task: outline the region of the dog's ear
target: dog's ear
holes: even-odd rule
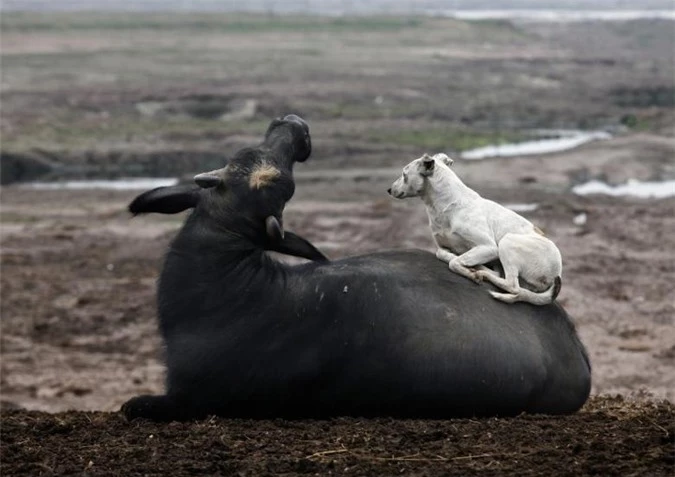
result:
[[[429,176],[433,173],[435,164],[435,159],[427,154],[423,154],[421,165],[419,173],[423,176]]]
[[[434,159],[440,160],[442,162],[446,165],[451,167],[454,162],[454,160],[444,153],[439,153],[434,155]]]

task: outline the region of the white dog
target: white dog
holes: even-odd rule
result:
[[[439,248],[435,256],[449,264],[450,270],[477,282],[486,280],[508,293],[490,292],[493,297],[508,303],[523,301],[538,305],[550,304],[559,293],[561,285],[562,261],[560,252],[554,243],[529,221],[511,210],[484,198],[464,184],[451,169],[452,159],[441,153],[432,157],[426,154],[405,166],[401,177],[397,179],[389,190],[389,194],[398,199],[420,196],[425,203],[434,240]],[[500,261],[504,271],[504,278],[484,265],[496,260]],[[528,284],[528,288],[522,288],[519,279]]]

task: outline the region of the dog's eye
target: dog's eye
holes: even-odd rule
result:
[[[403,177],[404,184],[405,182],[407,185],[408,180],[408,176],[404,174]]]

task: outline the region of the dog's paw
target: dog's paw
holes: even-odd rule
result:
[[[490,295],[494,298],[500,301],[511,304],[517,301],[517,296],[513,294],[507,293],[501,293],[494,291],[489,291]]]

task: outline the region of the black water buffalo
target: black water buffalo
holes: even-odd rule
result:
[[[158,301],[160,329],[166,345],[167,387],[165,396],[136,396],[122,407],[127,419],[184,420],[214,414],[233,417],[326,417],[343,415],[436,418],[475,416],[513,415],[523,412],[559,414],[577,411],[589,396],[591,372],[587,355],[566,312],[558,305],[505,304],[492,299],[480,286],[447,270],[447,265],[425,251],[390,251],[331,261],[318,261],[292,266],[278,262],[265,253],[269,243],[283,243],[286,237],[280,224],[281,213],[292,192],[292,175],[274,173],[273,169],[306,158],[297,148],[286,147],[286,162],[258,160],[247,149],[237,154],[224,169],[196,178],[205,189],[165,188],[147,192],[131,203],[133,213],[170,211],[188,206],[194,208],[169,249],[159,282]],[[277,127],[289,134],[284,141],[300,142],[304,132],[291,120]],[[312,256],[313,246],[297,236],[291,251]],[[267,171],[261,184],[256,175],[263,169]]]
[[[185,185],[157,188],[140,195],[128,207],[134,215],[147,212],[173,214],[195,207],[202,197],[199,189],[221,188],[225,170],[229,177],[239,177],[242,181],[229,182],[234,192],[244,197],[250,189],[259,193],[247,196],[252,202],[245,205],[259,212],[256,219],[248,215],[238,222],[236,230],[256,230],[265,222],[267,234],[262,236],[255,235],[257,245],[269,250],[318,261],[327,261],[326,257],[306,240],[290,232],[284,233],[281,226],[283,209],[294,193],[293,166],[295,162],[303,162],[311,155],[311,140],[307,123],[297,115],[288,115],[283,118],[273,120],[269,126],[263,142],[256,148],[244,148],[237,153],[236,160],[224,168],[194,176],[197,186]],[[231,208],[235,203],[231,201],[226,204],[213,205],[222,214],[235,215]],[[283,186],[275,189],[267,187],[272,182]],[[236,187],[244,189],[237,193]]]

